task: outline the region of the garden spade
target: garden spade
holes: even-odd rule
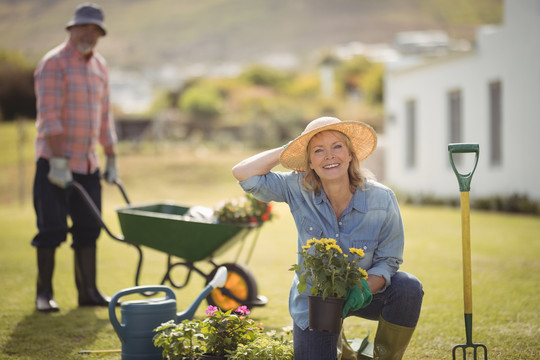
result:
[[[463,272],[464,313],[465,320],[466,344],[456,345],[452,352],[454,360],[456,359],[456,353],[460,348],[463,353],[463,359],[466,359],[468,348],[472,349],[474,359],[477,359],[478,353],[478,348],[483,349],[484,359],[487,360],[487,349],[485,345],[481,344],[476,344],[472,342],[472,292],[471,269],[471,253],[470,230],[470,208],[469,197],[470,185],[472,177],[477,165],[479,154],[479,144],[449,144],[448,147],[450,162],[458,181],[460,191],[461,213],[462,240]],[[468,174],[461,174],[455,166],[453,153],[475,153],[473,168]]]

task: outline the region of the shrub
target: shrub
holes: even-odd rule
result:
[[[35,118],[36,114],[36,99],[34,89],[33,69],[22,56],[16,53],[11,53],[0,51],[0,119],[9,120],[13,120],[19,117]]]
[[[293,351],[293,347],[291,343],[287,341],[281,341],[275,338],[269,337],[260,337],[248,345],[240,344],[235,352],[229,352],[228,359],[231,360],[293,360],[294,356]]]

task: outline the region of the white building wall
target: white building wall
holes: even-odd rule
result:
[[[540,151],[540,40],[540,0],[505,0],[505,24],[498,28],[482,28],[478,33],[476,50],[471,53],[405,69],[388,70],[385,77],[386,143],[385,182],[399,191],[415,194],[446,196],[456,195],[459,191],[456,178],[449,165],[447,148],[449,135],[447,92],[460,89],[462,98],[462,142],[480,143],[480,157],[478,166],[472,180],[471,191],[475,196],[506,195],[515,193],[528,194],[531,198],[540,199]],[[488,83],[498,80],[502,83],[502,166],[492,166],[489,162],[490,136],[489,101]],[[410,99],[416,100],[416,167],[406,169],[405,152],[407,142],[405,104]],[[463,172],[468,172],[470,165],[464,167]]]

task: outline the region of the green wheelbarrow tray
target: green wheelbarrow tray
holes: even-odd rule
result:
[[[191,207],[171,202],[158,202],[121,207],[116,209],[122,232],[126,240],[130,242],[152,248],[183,259],[189,262],[194,262],[210,258],[220,254],[245,237],[249,231],[255,228],[256,224],[243,224],[209,223],[186,220],[184,216]]]

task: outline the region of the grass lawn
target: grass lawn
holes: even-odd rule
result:
[[[22,163],[26,164],[20,187],[15,139],[17,135],[15,128],[0,124],[0,270],[3,295],[0,316],[0,359],[120,359],[120,355],[112,353],[81,355],[77,351],[120,349],[120,343],[109,322],[106,308],[77,308],[73,271],[73,259],[68,242],[59,248],[54,279],[55,297],[61,308],[58,314],[39,314],[34,312],[35,282],[36,275],[35,250],[28,244],[36,231],[30,193],[33,168],[30,150],[25,150]],[[473,341],[487,345],[490,359],[540,359],[540,303],[536,297],[540,292],[540,217],[471,212],[471,223],[473,282]],[[406,235],[405,262],[402,269],[413,273],[424,283],[425,295],[420,323],[406,354],[406,359],[451,359],[452,346],[466,342],[463,315],[460,214],[459,209],[402,206]],[[119,170],[132,203],[162,200],[173,200],[184,204],[212,206],[225,199],[242,195],[241,190],[230,174],[230,167],[251,152],[242,150],[199,149],[191,150],[165,144],[161,149],[149,148],[136,152],[124,146],[119,157]],[[257,281],[259,292],[269,298],[268,306],[254,309],[252,315],[268,329],[279,329],[292,324],[286,307],[292,274],[287,270],[296,259],[295,228],[286,206],[276,204],[277,219],[263,227],[249,266]],[[103,292],[110,295],[121,289],[133,286],[137,254],[133,248],[111,239],[104,231],[98,243],[99,253],[98,283]],[[142,282],[148,284],[158,283],[165,269],[165,254],[146,248]],[[103,218],[113,232],[121,234],[114,207],[124,204],[116,187],[104,185],[104,201]],[[203,288],[202,279],[194,275],[186,288],[176,291],[179,311],[185,309]],[[362,337],[370,330],[374,336],[377,323],[349,317],[345,322],[347,338]],[[217,258],[217,262],[234,261],[237,252],[236,246]],[[195,316],[202,316],[206,303],[202,303]],[[31,148],[31,138],[29,134],[25,148]],[[182,280],[182,270],[172,274]],[[200,263],[202,269],[210,269],[206,264]],[[24,195],[17,189],[27,189]]]

